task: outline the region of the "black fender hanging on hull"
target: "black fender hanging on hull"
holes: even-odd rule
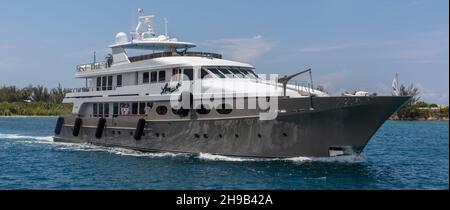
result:
[[[101,139],[102,137],[103,131],[105,127],[106,123],[106,119],[104,118],[99,118],[96,129],[95,134],[95,136],[97,139]]]

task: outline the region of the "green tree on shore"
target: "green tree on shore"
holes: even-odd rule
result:
[[[62,104],[62,101],[66,93],[69,92],[69,89],[65,89],[59,84],[56,88],[52,88],[50,91],[42,85],[34,86],[30,85],[25,87],[21,89],[14,86],[6,86],[0,87],[0,115],[57,115],[70,112],[71,108],[71,104]]]

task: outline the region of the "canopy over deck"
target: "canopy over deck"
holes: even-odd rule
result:
[[[154,50],[165,50],[172,49],[170,50],[186,49],[191,48],[197,46],[193,43],[187,42],[182,42],[174,40],[160,40],[156,38],[155,39],[139,40],[134,40],[129,42],[119,43],[114,44],[109,46],[111,48],[121,47],[125,49],[135,49]]]

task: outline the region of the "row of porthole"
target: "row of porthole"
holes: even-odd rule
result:
[[[196,138],[200,138],[200,135],[198,134],[194,134],[195,139]],[[258,138],[262,138],[262,136],[259,132],[257,135]],[[203,134],[204,139],[205,138],[208,138],[208,135],[207,134]],[[285,133],[281,134],[285,137],[287,137],[287,133]],[[219,134],[218,137],[221,138],[223,137],[222,134]],[[237,134],[234,135],[236,136],[234,137],[239,138],[239,135]]]
[[[161,137],[160,136],[164,138],[165,137],[166,137],[165,133],[155,133],[156,138],[157,137]],[[196,138],[200,138],[200,135],[198,134],[194,134],[195,139]],[[208,134],[203,134],[203,138],[209,138]],[[262,136],[259,132],[257,135],[258,138],[262,138]],[[117,131],[117,135],[121,135],[121,131]],[[223,138],[223,135],[221,134],[218,135],[219,138]],[[111,132],[114,136],[116,133],[115,131],[111,131]],[[285,137],[287,137],[287,134],[285,133],[281,134]],[[133,134],[133,132],[129,132],[130,136],[134,135]],[[239,135],[237,134],[234,135],[236,136],[234,137],[239,138]],[[143,133],[143,136],[145,136],[145,133]]]

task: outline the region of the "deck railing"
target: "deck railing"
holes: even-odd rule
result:
[[[139,61],[146,60],[163,57],[183,56],[193,56],[204,57],[221,59],[222,57],[222,55],[221,54],[205,52],[180,52],[182,53],[174,52],[159,52],[161,53],[156,53],[144,55],[129,57],[130,62],[135,62]]]
[[[87,71],[98,70],[105,69],[109,67],[107,63],[105,62],[95,62],[97,63],[81,64],[76,66],[76,71],[79,72],[83,72]]]

